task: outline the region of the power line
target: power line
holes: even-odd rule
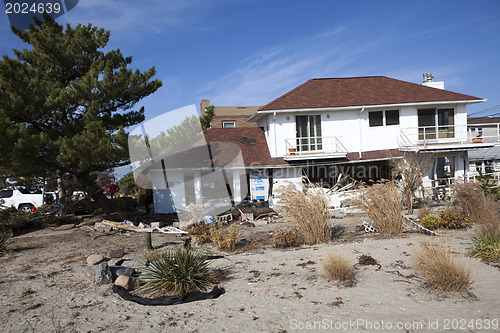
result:
[[[500,105],[497,105],[495,106],[481,110],[474,112],[468,115],[468,117],[472,116],[472,115],[486,111],[496,111],[496,109],[499,109],[500,111]]]

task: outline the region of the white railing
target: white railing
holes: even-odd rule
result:
[[[500,123],[490,123],[488,124],[454,125],[426,126],[404,128],[400,130],[399,143],[400,147],[423,146],[442,144],[452,144],[479,143],[500,142]]]
[[[285,143],[287,150],[286,155],[303,155],[307,154],[309,155],[313,154],[346,153],[348,152],[337,136],[331,137],[305,137],[285,139]]]

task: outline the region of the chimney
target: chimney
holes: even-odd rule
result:
[[[432,73],[423,73],[423,83],[422,85],[430,87],[444,90],[444,81],[435,82]]]
[[[208,99],[203,99],[200,104],[200,114],[202,117],[205,111],[210,105],[210,100]]]

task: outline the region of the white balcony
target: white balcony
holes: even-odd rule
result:
[[[456,125],[430,126],[425,126],[400,129],[399,144],[401,150],[432,150],[455,149],[469,149],[491,147],[500,143],[500,123],[492,123],[490,124]]]
[[[286,160],[322,159],[329,158],[345,158],[348,151],[341,142],[338,137],[305,137],[285,139],[286,153],[283,157]]]

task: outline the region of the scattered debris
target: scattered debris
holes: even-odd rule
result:
[[[357,262],[354,266],[354,268],[359,265],[371,265],[378,266],[377,271],[381,269],[381,266],[376,259],[375,260],[372,256],[363,254],[358,259],[358,264]]]

